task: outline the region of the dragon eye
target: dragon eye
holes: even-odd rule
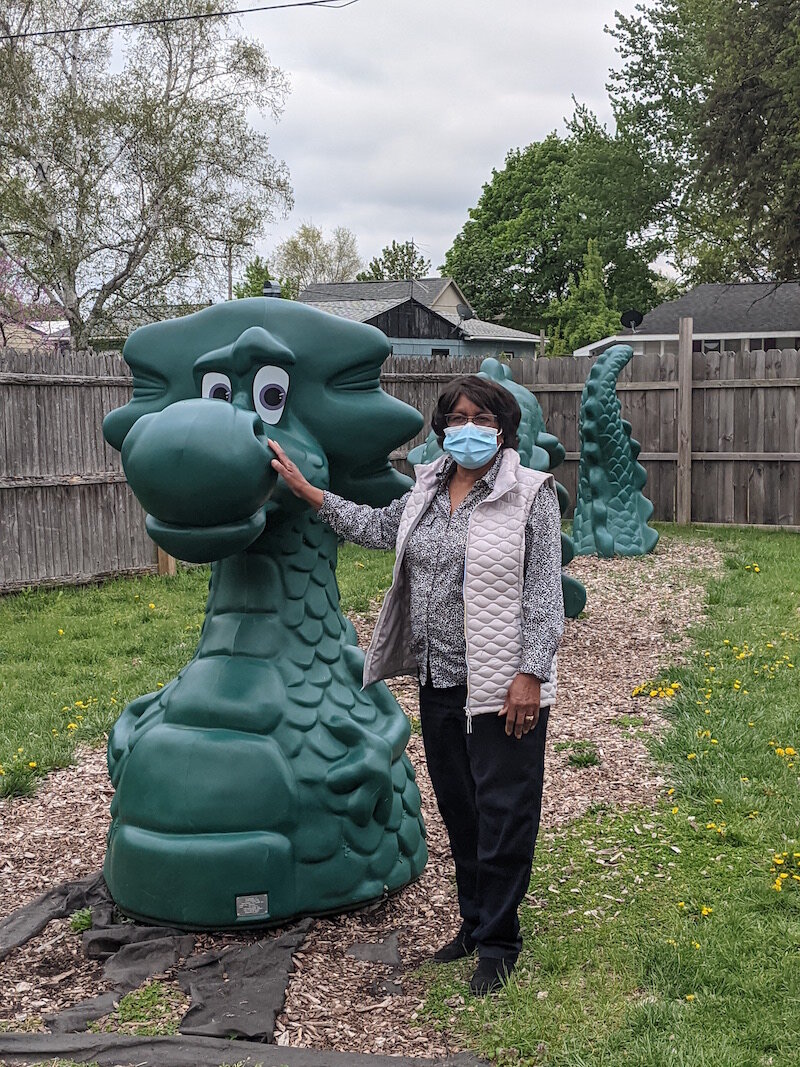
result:
[[[230,403],[232,399],[232,389],[230,379],[224,374],[220,372],[209,372],[203,375],[201,390],[202,397],[216,400],[220,400]]]
[[[255,376],[253,384],[253,397],[255,409],[264,422],[271,425],[277,424],[281,417],[286,401],[289,383],[289,375],[281,368],[268,366],[260,368]]]

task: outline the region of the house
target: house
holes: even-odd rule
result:
[[[61,332],[51,330],[51,325],[48,321],[21,323],[0,319],[0,348],[6,348],[24,352],[47,349],[57,351],[63,348],[68,342],[68,329],[65,337]]]
[[[800,281],[783,283],[710,283],[699,285],[676,300],[666,302],[648,312],[635,330],[621,328],[617,334],[592,343],[576,351],[574,355],[597,355],[617,342],[632,344],[635,354],[663,354],[677,351],[679,320],[683,317],[693,318],[693,351],[722,351],[737,352],[776,349],[800,349]]]
[[[533,356],[541,342],[539,336],[478,319],[457,284],[451,278],[426,278],[412,280],[327,283],[314,283],[300,292],[299,301],[340,316],[375,326],[387,335],[395,356],[498,356],[502,353],[508,356]]]

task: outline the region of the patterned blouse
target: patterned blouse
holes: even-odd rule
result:
[[[467,684],[463,583],[468,523],[474,507],[491,493],[502,461],[500,453],[492,466],[476,483],[451,516],[448,483],[454,464],[449,457],[438,473],[439,486],[431,504],[408,539],[404,559],[409,588],[413,654],[417,662],[420,684],[426,684],[429,671],[431,683],[438,688]],[[555,492],[545,484],[535,497],[526,523],[524,567],[521,671],[546,680],[565,625],[561,577],[560,510]],[[319,515],[340,537],[370,549],[394,549],[400,521],[409,493],[380,509],[359,505],[326,491]]]

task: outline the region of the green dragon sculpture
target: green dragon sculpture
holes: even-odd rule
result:
[[[631,435],[632,425],[622,418],[616,387],[619,374],[633,356],[633,349],[627,345],[614,345],[600,355],[590,371],[582,394],[580,420],[581,445],[578,490],[573,522],[573,536],[576,552],[583,555],[596,554],[603,557],[643,555],[653,550],[659,538],[658,532],[647,525],[653,511],[653,504],[642,494],[647,478],[645,469],[637,460],[641,446]]]
[[[564,461],[566,451],[556,437],[547,432],[541,407],[535,396],[527,389],[513,380],[510,367],[490,356],[481,363],[479,375],[498,383],[511,392],[519,404],[521,415],[518,431],[519,443],[518,449],[523,465],[539,471],[552,471]],[[584,586],[574,578],[562,572],[562,584],[566,617],[576,618],[586,605],[586,591]],[[411,450],[407,458],[411,466],[432,461],[443,454],[432,431],[424,443]],[[562,567],[566,567],[574,556],[572,540],[567,534],[561,534]],[[569,495],[563,485],[555,483],[562,514],[570,507]]]
[[[257,298],[217,305],[181,319],[146,326],[132,333],[123,350],[134,376],[133,400],[105,417],[104,435],[121,452],[128,481],[146,511],[148,532],[169,553],[191,562],[213,561],[205,619],[195,656],[171,683],[128,704],[110,733],[107,764],[116,789],[103,873],[119,908],[133,917],[196,929],[272,924],[294,916],[349,908],[399,889],[422,873],[427,856],[419,793],[406,751],[410,722],[382,682],[361,690],[363,657],[352,626],[339,611],[336,535],[276,477],[267,437],[275,438],[313,484],[378,507],[403,493],[410,482],[389,467],[388,453],[420,430],[421,415],[380,390],[379,374],[389,346],[380,331],[296,303]]]

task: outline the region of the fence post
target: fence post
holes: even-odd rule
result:
[[[157,546],[157,571],[159,576],[176,576],[176,560],[159,546]]]
[[[677,499],[677,523],[681,525],[691,524],[692,474],[692,435],[693,319],[689,317],[681,317],[679,323],[678,393],[677,414],[678,418]]]

